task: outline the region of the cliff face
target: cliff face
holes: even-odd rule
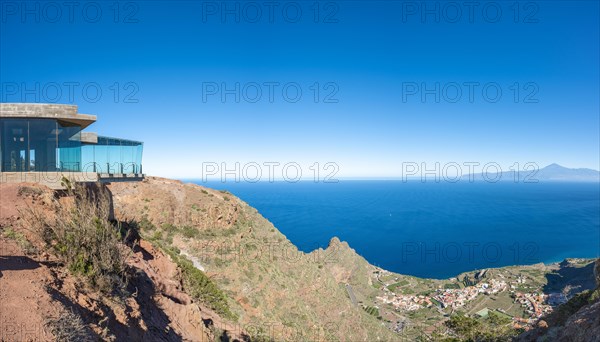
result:
[[[333,238],[328,248],[306,253],[300,251],[254,209],[230,194],[166,179],[150,178],[138,183],[116,183],[109,185],[114,217],[124,227],[137,227],[142,237],[139,245],[129,252],[127,262],[132,274],[128,287],[129,297],[112,298],[85,285],[85,280],[67,269],[53,253],[51,249],[46,252],[43,242],[23,221],[24,214],[30,207],[53,216],[51,204],[55,195],[51,190],[36,184],[1,184],[0,219],[0,246],[2,250],[0,273],[0,293],[3,308],[20,308],[20,315],[5,316],[14,310],[2,310],[0,337],[4,340],[22,340],[22,333],[11,328],[33,324],[41,328],[64,317],[78,325],[80,334],[71,339],[53,333],[51,329],[40,329],[39,340],[65,339],[170,340],[212,341],[216,339],[261,341],[265,340],[360,341],[394,340],[398,337],[382,325],[377,318],[366,313],[356,302],[368,284],[370,265],[344,242]],[[206,290],[206,282],[201,277],[186,283],[182,276],[182,264],[184,258],[204,273],[225,295],[229,314],[224,314],[211,307],[212,296],[219,292],[193,293]],[[11,296],[7,291],[24,295]],[[355,287],[350,293],[347,286]]]
[[[157,178],[149,178],[143,182],[135,184],[115,183],[109,186],[114,198],[115,218],[124,221],[131,220],[142,222],[141,233],[158,244],[190,259],[223,289],[228,296],[231,310],[238,319],[231,322],[256,339],[268,337],[277,340],[319,340],[362,341],[393,340],[398,338],[376,318],[368,314],[352,301],[346,285],[355,283],[358,289],[367,285],[371,266],[345,243],[333,238],[328,248],[306,253],[301,252],[269,222],[254,209],[231,194],[180,182]]]
[[[573,297],[565,304],[560,307],[549,315],[545,317],[538,323],[537,327],[519,336],[519,341],[564,341],[577,342],[600,341],[600,259],[595,262],[594,269],[594,273],[596,281],[596,289],[581,293]]]
[[[132,219],[141,222],[152,222],[142,233],[146,236],[156,236],[155,241],[164,246],[171,246],[179,253],[188,257],[227,292],[232,310],[238,318],[235,324],[254,337],[294,340],[304,339],[353,341],[366,340],[396,340],[403,337],[392,332],[374,316],[366,313],[363,309],[377,293],[374,289],[378,286],[371,276],[375,268],[346,244],[333,237],[327,249],[318,249],[310,253],[301,252],[269,222],[254,209],[229,193],[207,189],[197,185],[157,178],[150,178],[139,184],[114,183],[110,187],[114,197],[116,216],[122,220]],[[600,335],[600,307],[596,303],[584,306],[565,321],[547,322],[561,327],[546,329],[542,326],[526,335],[530,339],[550,337],[565,340],[590,341]],[[401,313],[395,316],[401,320],[405,319]],[[401,281],[408,277],[397,275]],[[597,262],[596,277],[600,274]]]
[[[40,238],[24,221],[28,210],[37,210],[51,217],[50,203],[56,195],[46,187],[35,184],[0,184],[0,341],[90,341],[94,340],[171,341],[191,340],[208,341],[214,339],[214,334],[202,319],[213,319],[219,323],[219,317],[200,303],[193,303],[177,281],[178,267],[163,253],[145,241],[128,253],[127,263],[132,275],[125,291],[130,295],[124,297],[108,295],[89,287],[84,279],[67,268],[53,253],[52,249],[46,249]]]
[[[336,341],[391,341],[434,336],[421,333],[432,326],[441,333],[448,332],[442,323],[446,319],[435,307],[421,309],[436,315],[420,316],[379,306],[374,298],[391,290],[421,293],[456,284],[453,280],[441,281],[393,274],[372,266],[345,243],[333,237],[327,248],[303,253],[253,208],[231,194],[173,180],[150,177],[142,182],[109,184],[114,217],[124,227],[136,228],[142,236],[138,246],[130,251],[127,260],[132,276],[128,285],[129,296],[116,300],[86,287],[80,278],[68,270],[50,253],[43,252],[39,238],[23,224],[23,212],[32,207],[48,213],[54,194],[42,186],[27,184],[14,185],[0,184],[0,285],[1,311],[0,340],[19,340],[23,331],[13,328],[31,325],[45,327],[63,317],[82,324],[81,331],[93,339],[120,340],[210,341],[214,340],[247,341],[287,340]],[[583,294],[535,328],[521,336],[521,340],[549,340],[592,341],[600,335],[600,308],[597,291]],[[52,330],[41,329],[38,340],[60,339]],[[537,270],[535,266],[515,267],[511,271],[521,267],[526,273],[543,275],[547,267]],[[398,334],[390,330],[392,324],[405,327]],[[596,262],[596,281],[600,284],[600,262]],[[6,316],[17,308],[20,314]],[[588,289],[594,285],[590,277]]]
[[[556,339],[563,341],[600,341],[600,302],[595,302],[594,304],[586,305],[575,314],[569,318],[563,327],[558,328]]]

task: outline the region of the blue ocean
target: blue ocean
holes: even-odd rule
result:
[[[320,247],[326,247],[332,237],[336,236],[345,241],[372,264],[397,273],[439,279],[448,278],[463,272],[477,269],[510,265],[560,261],[566,258],[587,258],[598,257],[600,253],[600,188],[598,183],[520,183],[502,182],[496,183],[474,182],[442,183],[411,181],[342,181],[338,183],[288,182],[264,182],[252,183],[218,182],[196,183],[220,190],[228,190],[254,207],[302,250],[308,252]]]

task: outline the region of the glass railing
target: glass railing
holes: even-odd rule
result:
[[[97,144],[84,144],[81,148],[81,159],[84,172],[90,172],[116,174],[125,174],[142,173],[142,164],[143,142],[99,136]]]

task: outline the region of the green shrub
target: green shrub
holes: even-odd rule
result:
[[[67,186],[66,197],[53,199],[52,206],[54,213],[52,217],[34,209],[29,209],[24,215],[24,219],[29,226],[40,235],[48,247],[54,250],[59,258],[72,272],[87,277],[92,285],[102,291],[113,291],[117,286],[124,287],[126,283],[126,259],[128,251],[127,247],[122,243],[123,239],[119,226],[115,226],[109,221],[110,207],[110,194],[103,185],[88,187],[77,183],[73,184],[68,181],[63,182]]]
[[[156,228],[152,222],[148,220],[148,219],[145,215],[140,221],[138,224],[138,225],[142,231],[148,231],[155,230]]]
[[[163,249],[181,269],[181,276],[185,292],[189,294],[192,298],[201,302],[207,305],[216,312],[232,320],[237,320],[237,318],[230,310],[226,295],[218,287],[205,273],[195,267],[192,262],[183,256],[175,254],[170,248],[164,248]]]
[[[590,295],[589,300],[590,303],[594,303],[600,300],[600,288],[595,289]]]
[[[444,324],[449,328],[462,340],[471,341],[510,341],[523,331],[513,328],[511,319],[500,314],[490,311],[487,318],[480,320],[466,316],[462,313],[455,314]]]
[[[198,236],[199,236],[199,232],[195,227],[189,226],[184,226],[181,228],[182,234],[183,236],[187,238],[194,238]]]
[[[37,250],[27,239],[24,235],[16,231],[11,228],[6,228],[3,232],[3,236],[7,238],[15,240],[21,248],[25,254],[30,255],[36,254]]]
[[[268,332],[266,332],[264,328],[250,325],[248,329],[250,330],[248,331],[249,337],[249,341],[256,342],[272,342],[274,338],[270,337]]]
[[[162,225],[161,228],[164,232],[168,234],[172,234],[176,232],[177,230],[177,229],[174,225],[167,223],[166,223]]]
[[[172,246],[169,247],[171,253],[175,253],[173,254],[178,255],[182,252],[181,251],[178,247]]]
[[[452,316],[449,320],[445,322],[445,325],[452,330],[459,336],[466,339],[473,339],[478,329],[480,328],[481,324],[478,320],[466,316],[462,314],[458,314]]]
[[[157,241],[158,241],[162,240],[163,236],[162,232],[160,231],[156,231],[150,238],[150,240]]]

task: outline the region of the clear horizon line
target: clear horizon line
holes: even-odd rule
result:
[[[243,180],[238,180],[228,179],[223,181],[219,178],[208,179],[204,180],[200,178],[190,177],[173,177],[173,179],[184,181],[190,181],[204,183],[221,183],[225,184],[230,183],[250,183],[271,183],[275,182],[292,183],[304,183],[308,182],[313,183],[335,184],[341,181],[418,181],[439,183],[456,183],[465,182],[491,183],[487,181],[477,178],[470,180],[467,174],[455,182],[451,182],[445,181],[441,178],[436,182],[433,176],[426,177],[424,181],[421,176],[401,177],[340,177],[335,180],[329,181],[325,181],[321,180],[317,181],[308,178],[295,181],[290,181],[283,178],[276,178],[272,180],[265,179],[252,182]],[[567,179],[563,180],[559,179],[555,180],[551,180],[546,179],[539,182],[586,182],[595,183],[600,181],[600,180],[589,180]],[[515,182],[511,179],[502,179],[492,183],[498,183]]]

